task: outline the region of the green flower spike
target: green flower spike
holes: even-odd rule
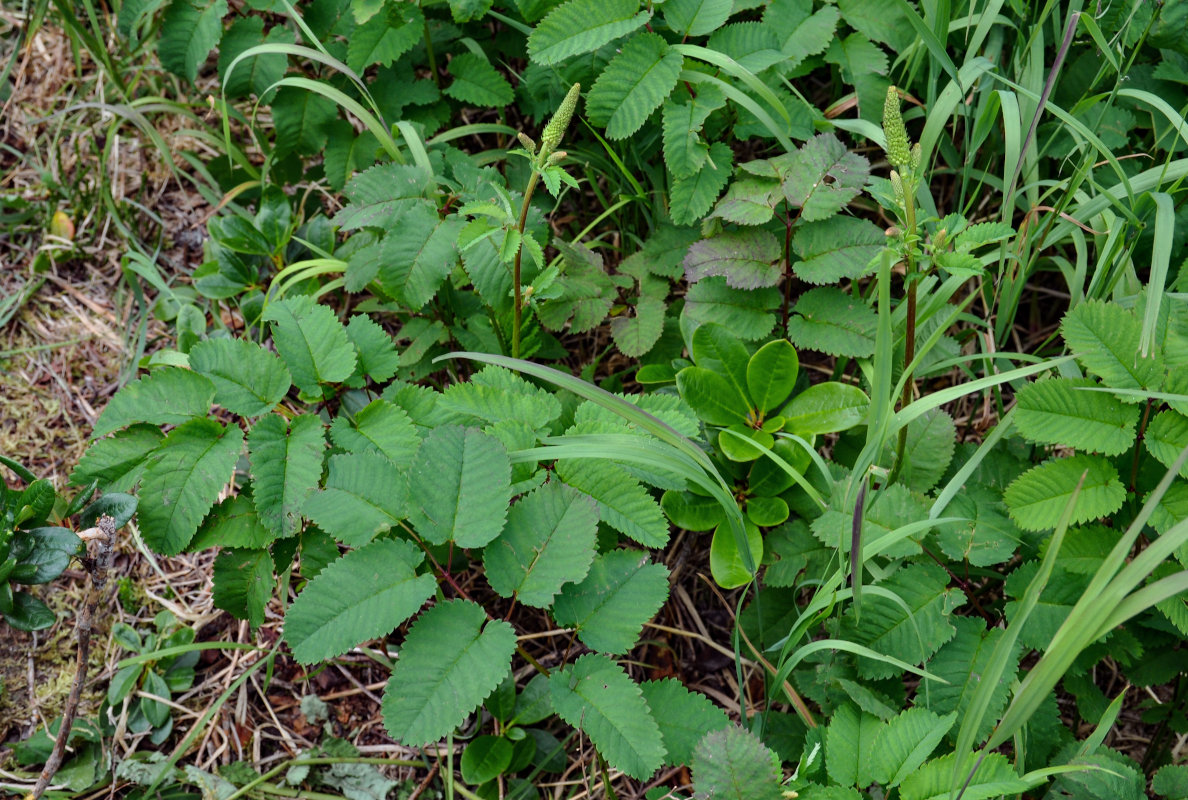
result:
[[[543,131],[540,150],[542,162],[552,154],[560,144],[575,111],[580,94],[580,83],[575,83],[570,89],[560,106]]]
[[[899,169],[911,166],[911,153],[906,129],[900,111],[900,105],[898,93],[895,86],[889,86],[884,107],[883,126],[886,142],[885,150],[890,164]]]

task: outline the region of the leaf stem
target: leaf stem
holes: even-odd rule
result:
[[[913,194],[915,181],[913,176],[911,180],[905,180],[904,202],[906,247],[904,257],[907,298],[907,313],[906,317],[904,366],[905,371],[914,359],[915,353],[917,297],[917,283],[915,279],[916,243],[916,217]],[[905,424],[899,429],[895,462],[887,484],[895,483],[901,471],[906,447],[908,428]],[[900,410],[910,404],[915,392],[915,385],[912,373],[907,374],[899,406]]]
[[[521,284],[521,263],[523,248],[523,240],[530,203],[532,197],[540,177],[539,171],[533,170],[526,187],[518,224],[518,229],[521,241],[515,253],[513,269],[514,301],[512,341],[512,358],[520,358],[523,298]]]

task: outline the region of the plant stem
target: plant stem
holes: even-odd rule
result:
[[[429,27],[427,19],[424,24],[423,35],[427,59],[433,81],[436,87],[440,89],[441,80],[437,69],[435,55],[433,47]]]
[[[85,601],[76,618],[76,627],[78,639],[78,661],[73,683],[67,699],[53,749],[29,797],[33,800],[38,800],[45,792],[62,762],[81,696],[81,691],[86,679],[94,615],[106,584],[107,574],[111,564],[114,539],[116,528],[114,519],[107,515],[99,517],[92,539],[95,543],[95,556],[84,558],[83,564],[90,577],[91,586]]]
[[[520,358],[521,331],[523,299],[521,285],[521,261],[523,249],[522,243],[531,199],[539,179],[539,172],[534,170],[529,179],[525,192],[518,223],[518,230],[521,238],[521,242],[515,253],[513,270],[514,302],[512,342],[512,358]]]
[[[907,293],[907,314],[905,332],[904,370],[908,370],[915,356],[917,293],[917,284],[915,278],[916,216],[911,186],[905,185],[904,200],[907,247],[905,249],[905,281]],[[895,482],[901,472],[906,446],[908,429],[906,425],[900,428],[898,435],[896,456],[892,471],[888,479],[888,484]],[[899,409],[906,407],[913,399],[915,387],[913,378],[910,371],[906,377],[902,396],[899,405]],[[909,182],[905,180],[905,184],[914,184],[914,180]]]

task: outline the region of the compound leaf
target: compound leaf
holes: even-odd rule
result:
[[[411,3],[390,3],[388,13],[377,14],[354,29],[349,38],[346,62],[351,69],[361,74],[368,66],[375,64],[390,65],[419,42],[423,34],[424,18],[419,8]]]
[[[673,32],[682,36],[701,36],[709,34],[723,25],[733,10],[733,0],[669,0],[663,7],[665,21]]]
[[[350,379],[351,385],[363,386],[362,375],[366,375],[375,383],[382,383],[390,379],[396,372],[399,366],[399,359],[392,336],[375,322],[365,315],[356,315],[351,317],[346,327],[346,334],[358,352],[358,363],[355,373]]]
[[[872,758],[874,743],[882,728],[879,718],[858,708],[849,702],[834,710],[824,737],[826,769],[831,781],[841,786],[867,786],[874,781]]]
[[[199,418],[182,424],[169,433],[160,444],[156,455],[146,470],[142,483],[139,519],[144,540],[158,553],[172,555],[179,553],[188,545],[203,518],[214,504],[229,478],[241,451],[243,440],[242,430],[233,424],[225,428],[214,420]]]
[[[638,685],[614,662],[601,654],[587,654],[565,669],[555,671],[549,678],[549,688],[554,708],[560,717],[586,734],[611,766],[639,780],[646,780],[663,764],[665,753],[659,729]]]
[[[677,178],[684,178],[694,174],[701,169],[709,155],[711,149],[700,133],[709,115],[726,104],[725,94],[717,87],[711,84],[702,84],[696,97],[684,102],[668,101],[664,103],[662,115],[663,148],[665,161],[671,174]]]
[[[669,194],[669,212],[675,224],[684,225],[696,223],[711,207],[730,179],[733,154],[729,147],[722,142],[714,142],[709,148],[708,153],[700,169],[696,172],[673,181]]]
[[[913,707],[902,712],[881,727],[870,750],[871,755],[870,774],[873,779],[885,786],[895,787],[921,766],[952,727],[959,716],[954,711],[942,718],[925,708]]]
[[[1144,443],[1150,453],[1166,467],[1170,468],[1188,444],[1188,418],[1173,410],[1166,410],[1153,417],[1145,435]],[[1180,475],[1188,479],[1188,463],[1180,469]]]
[[[419,203],[410,208],[400,217],[401,229],[384,237],[382,249],[382,258],[379,275],[382,286],[413,309],[420,309],[432,298],[458,261],[457,235],[465,220],[455,214],[442,221],[433,206]]]
[[[362,642],[388,634],[410,617],[434,594],[436,583],[432,575],[415,573],[423,554],[407,541],[384,539],[352,551],[325,567],[306,587],[292,604],[285,617],[284,636],[299,663],[308,664],[329,659],[346,652]]]
[[[422,614],[410,629],[389,680],[382,703],[382,712],[388,733],[407,746],[419,747],[437,741],[464,721],[502,681],[509,671],[516,644],[515,631],[506,621],[489,621],[482,607],[465,599],[440,603]]]

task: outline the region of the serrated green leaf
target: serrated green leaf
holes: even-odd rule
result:
[[[464,417],[466,422],[480,422],[495,423],[505,420],[514,420],[526,423],[535,430],[545,427],[561,415],[561,406],[557,398],[506,369],[489,366],[473,376],[469,382],[452,384],[438,399],[439,408]]]
[[[378,453],[365,452],[331,456],[325,488],[310,497],[301,512],[325,531],[343,543],[357,547],[367,544],[377,535],[391,528],[407,515],[406,502],[408,496],[407,483],[390,460]]]
[[[420,443],[415,427],[404,410],[380,398],[357,412],[352,421],[344,415],[335,418],[330,427],[330,436],[335,445],[351,452],[358,453],[372,451],[380,453],[401,469],[410,463]]]
[[[665,22],[674,33],[683,36],[703,36],[711,33],[725,23],[734,8],[731,0],[669,0],[663,7]]]
[[[684,261],[685,274],[688,281],[694,283],[708,276],[723,276],[729,286],[741,289],[753,289],[777,285],[782,275],[779,262],[782,257],[782,248],[774,235],[761,228],[724,232],[696,243],[690,247]]]
[[[273,323],[272,330],[274,341],[278,351],[288,367],[294,382],[302,391],[312,395],[320,395],[320,384],[341,382],[351,376],[356,364],[356,352],[348,337],[345,329],[329,307],[319,304],[311,297],[302,295],[271,303],[262,315],[262,319]]]
[[[716,323],[727,326],[737,336],[745,340],[754,340],[763,338],[771,331],[776,321],[773,311],[779,306],[781,297],[778,289],[768,288],[751,291],[734,289],[726,285],[724,278],[712,277],[700,281],[688,289],[683,314],[698,323]]]
[[[384,539],[350,552],[325,568],[305,588],[290,607],[285,617],[284,638],[299,663],[308,664],[333,658],[368,640],[388,634],[410,617],[434,594],[436,583],[431,574],[417,575],[415,571],[422,558],[420,550],[406,541]]]
[[[465,53],[455,56],[449,61],[448,70],[454,81],[444,89],[443,93],[465,104],[481,107],[493,107],[498,108],[509,105],[514,101],[514,92],[508,80],[493,67],[486,59],[474,53]]]
[[[1008,561],[1019,546],[1021,534],[1010,520],[999,491],[977,484],[968,484],[963,491],[954,497],[945,510],[944,516],[963,518],[968,521],[944,525],[936,533],[937,544],[948,557],[960,561],[967,561],[971,566],[983,567]]]
[[[881,120],[888,82],[885,77],[888,70],[888,57],[882,49],[861,33],[855,32],[843,38],[839,37],[833,39],[823,58],[827,62],[838,66],[844,81],[854,84],[859,113],[863,119],[873,122]]]
[[[797,227],[791,245],[801,260],[791,266],[799,278],[809,283],[818,285],[859,278],[869,271],[871,262],[886,244],[884,232],[868,220],[853,217],[837,216],[817,222],[810,222]]]
[[[972,776],[963,786],[963,800],[983,800],[1021,793],[1032,786],[1033,782],[1021,779],[1008,759],[1000,753],[973,753],[965,755],[957,772],[963,780],[968,776]],[[928,762],[906,778],[900,787],[902,800],[942,800],[951,796],[952,783],[958,758],[958,753],[951,753]],[[1046,780],[1040,777],[1036,782]]]
[[[640,11],[639,0],[569,0],[551,11],[536,25],[528,39],[528,54],[532,61],[545,66],[557,64],[573,56],[592,51],[646,24],[651,17],[651,10]]]
[[[103,491],[127,491],[132,489],[139,480],[147,464],[148,458],[165,436],[156,425],[136,424],[118,432],[109,438],[93,441],[70,475],[70,485],[80,487],[86,486],[95,480],[99,481],[98,488]]]
[[[765,414],[787,399],[795,385],[799,370],[799,360],[795,348],[785,339],[771,341],[759,349],[749,360],[746,369],[746,377],[749,394],[755,408]]]
[[[602,654],[587,654],[565,669],[555,671],[549,679],[550,694],[557,714],[568,723],[584,732],[611,766],[639,780],[647,780],[663,763],[665,753],[659,730],[639,687],[620,667]]]
[[[931,409],[912,420],[908,426],[906,444],[903,454],[904,463],[900,471],[902,481],[912,489],[919,492],[928,492],[945,473],[954,454],[956,442],[956,427],[952,418],[941,409]],[[894,451],[889,445],[886,450],[889,458]]]
[[[288,85],[278,90],[271,104],[275,134],[275,151],[278,156],[295,151],[304,154],[319,152],[326,146],[329,126],[338,118],[338,106],[332,101],[318,93]]]
[[[1049,444],[1055,444],[1113,456],[1126,451],[1134,441],[1139,411],[1138,406],[1125,404],[1114,396],[1103,392],[1077,390],[1083,387],[1098,387],[1098,382],[1090,378],[1055,378],[1027,384],[1017,394],[1016,424],[1021,435],[1033,441]]]
[[[188,547],[195,552],[216,547],[260,550],[268,547],[275,537],[260,521],[250,493],[244,493],[225,499],[218,504],[198,531]]]
[[[646,547],[662,547],[667,543],[669,535],[668,525],[658,504],[638,482],[622,467],[610,462],[581,459],[571,460],[558,460],[556,467],[559,477],[567,484],[590,496],[597,502],[598,514],[602,521]]]
[[[758,21],[745,21],[730,24],[720,28],[711,36],[707,44],[708,48],[724,54],[752,73],[759,73],[784,60],[784,56],[779,52],[776,38],[768,28]]]
[[[262,549],[225,549],[216,557],[212,572],[213,587],[212,599],[215,606],[228,612],[239,619],[247,620],[254,630],[264,622],[265,609],[274,589],[273,564],[268,552]]]
[[[677,178],[685,178],[697,172],[703,167],[710,152],[710,147],[701,134],[702,129],[710,114],[725,105],[726,99],[722,90],[711,84],[701,84],[696,96],[685,102],[680,102],[670,99],[664,103],[662,115],[663,148],[665,161],[671,174]]]
[[[171,555],[179,553],[188,545],[203,518],[214,504],[230,477],[243,445],[243,433],[235,424],[225,428],[214,420],[202,418],[183,423],[169,433],[161,443],[142,480],[139,520],[143,538],[158,554]]]
[[[422,197],[429,183],[429,177],[417,166],[391,163],[377,165],[358,174],[347,183],[344,192],[350,202],[334,216],[333,222],[345,231],[366,227],[389,229],[410,209],[417,206],[428,206],[433,209],[432,205]],[[368,278],[348,288],[356,292],[372,278]]]
[[[1144,443],[1148,451],[1164,466],[1170,468],[1188,445],[1188,418],[1173,410],[1166,410],[1156,415],[1151,421],[1145,433]],[[1179,470],[1182,477],[1188,478],[1188,463]]]
[[[931,711],[944,716],[955,713],[962,718],[966,715],[975,692],[990,665],[991,655],[1004,633],[1002,628],[986,629],[985,622],[977,618],[953,617],[951,621],[957,634],[928,661],[928,670],[949,683],[932,682],[927,694],[920,697],[917,702],[924,702]],[[984,717],[975,738],[980,742],[990,731],[1007,704],[1021,649],[1017,644],[1012,649],[1011,660],[1004,678],[996,684]]]
[[[775,36],[778,47],[788,60],[791,69],[810,56],[823,53],[833,39],[840,16],[836,7],[827,4],[812,14],[812,3],[807,3],[802,0],[774,0],[764,11],[763,22]]]
[[[843,619],[844,638],[908,663],[920,664],[956,634],[947,611],[964,599],[960,592],[948,588],[948,573],[941,567],[928,564],[917,564],[900,570],[878,585],[899,596],[907,608],[882,595],[864,596],[860,620],[849,610]],[[862,658],[859,662],[859,674],[865,677],[877,679],[900,673],[900,668],[883,661]]]
[[[390,65],[419,42],[423,35],[424,19],[421,11],[416,5],[409,3],[388,3],[387,13],[377,14],[354,29],[349,38],[346,62],[351,69],[360,74],[372,64]]]
[[[832,782],[842,786],[869,786],[874,780],[873,749],[877,738],[883,728],[881,721],[878,717],[860,710],[849,702],[834,710],[824,737],[826,770]]]
[[[577,628],[580,640],[592,649],[614,654],[626,652],[636,643],[643,625],[660,609],[668,595],[668,569],[662,564],[649,563],[647,555],[639,551],[615,550],[595,558],[585,579],[581,583],[565,585],[553,604],[553,617],[559,624]]]
[[[325,440],[324,428],[320,418],[311,414],[304,414],[294,418],[288,426],[282,416],[271,414],[260,419],[248,434],[248,451],[253,481],[253,497],[261,523],[277,537],[291,536],[299,531],[302,521],[301,512],[305,503],[315,492],[322,474],[322,465]]]
[[[831,355],[864,358],[873,355],[878,318],[874,311],[859,300],[834,287],[822,287],[810,290],[801,295],[794,308],[795,315],[788,320],[788,337],[798,349],[811,349]]]
[[[721,142],[715,142],[710,145],[708,153],[700,169],[691,175],[675,179],[671,185],[669,193],[669,212],[673,222],[679,225],[694,224],[711,208],[730,178],[733,153],[727,145]]]
[[[1050,460],[1029,470],[1012,482],[1004,491],[1004,499],[1016,524],[1024,530],[1036,531],[1055,528],[1081,477],[1085,472],[1085,482],[1075,502],[1070,523],[1077,524],[1109,515],[1122,506],[1126,492],[1112,463],[1100,457],[1078,454],[1068,458]]]
[[[613,140],[625,138],[635,133],[647,119],[671,94],[677,83],[684,58],[678,51],[671,49],[665,40],[657,34],[646,32],[636,34],[629,39],[598,77],[587,96],[586,108],[591,124],[605,126],[607,137]]]
[[[95,424],[91,435],[98,437],[132,424],[142,422],[157,425],[180,424],[197,417],[205,417],[209,411],[216,389],[210,380],[195,372],[179,367],[162,367],[120,389],[104,409]]]
[[[708,733],[694,750],[691,764],[696,797],[700,800],[783,800],[782,777],[778,757],[750,733],[736,726]]]
[[[226,0],[171,0],[162,17],[160,39],[157,50],[161,65],[166,69],[192,83],[196,80],[199,69],[222,36],[222,20],[229,10]]]
[[[228,98],[245,97],[252,93],[264,99],[270,87],[282,78],[287,67],[286,56],[282,53],[263,53],[247,57],[237,63],[229,76],[227,72],[233,61],[243,52],[260,44],[295,43],[294,33],[281,25],[275,26],[264,36],[264,21],[261,16],[238,17],[226,30],[219,41],[218,73],[223,82],[223,90]]]
[[[418,203],[409,209],[401,216],[400,232],[387,235],[383,240],[382,259],[379,276],[384,289],[400,299],[412,309],[419,309],[435,296],[440,286],[454,269],[459,257],[456,244],[458,232],[465,223],[461,217],[453,216],[441,220],[432,206]]]
[[[641,297],[633,307],[634,313],[629,316],[625,313],[610,319],[610,328],[612,337],[619,351],[630,358],[638,358],[649,352],[659,339],[664,330],[666,305],[664,301],[660,299]]]
[[[189,352],[189,363],[193,371],[204,376],[215,385],[214,402],[230,412],[245,417],[265,415],[285,397],[292,383],[288,370],[276,355],[246,339],[212,339],[196,343]]]
[[[924,708],[916,707],[906,710],[887,722],[880,731],[871,749],[871,774],[874,779],[885,786],[896,786],[920,767],[956,722],[958,714],[953,712],[941,717]]]
[[[855,386],[834,381],[811,386],[796,396],[778,413],[785,418],[784,430],[805,437],[847,430],[862,423],[866,418],[869,399],[863,391]]]
[[[642,694],[658,725],[666,754],[664,764],[669,765],[682,765],[690,762],[696,746],[708,733],[730,727],[731,723],[724,711],[699,692],[691,692],[675,678],[644,682],[641,686]]]
[[[1079,304],[1066,315],[1061,325],[1061,333],[1068,347],[1081,361],[1087,369],[1102,379],[1105,385],[1117,388],[1158,390],[1162,383],[1164,368],[1162,359],[1156,352],[1145,358],[1141,357],[1141,324],[1134,314],[1118,305],[1097,300],[1090,300]],[[1138,403],[1138,398],[1122,396],[1122,402]]]
[[[328,127],[328,142],[323,155],[324,161],[323,165],[327,181],[333,190],[341,192],[357,171],[363,170],[374,164],[380,145],[379,141],[371,131],[365,130],[357,135],[354,129],[347,121],[339,119],[332,122]],[[359,287],[356,281],[354,286],[348,286],[348,290],[357,291]],[[354,251],[351,255],[353,260],[359,251]]]
[[[782,187],[790,206],[801,209],[800,216],[806,222],[822,220],[834,215],[861,192],[869,175],[869,164],[865,158],[848,151],[843,143],[834,134],[829,133],[816,136],[800,148],[784,176]]]
[[[770,179],[743,175],[731,183],[725,195],[720,198],[710,216],[742,225],[754,226],[766,224],[774,217],[776,207],[783,199],[778,181]]]
[[[422,614],[410,629],[384,694],[382,709],[385,726],[391,736],[405,745],[417,747],[437,741],[462,722],[502,681],[509,671],[516,644],[515,632],[507,622],[490,621],[481,607],[470,601],[454,600],[440,603]]]
[[[512,505],[502,534],[484,550],[484,565],[488,582],[497,593],[504,597],[516,596],[524,605],[540,608],[548,607],[563,584],[582,581],[593,559],[598,517],[592,499],[567,486],[553,480]]]
[[[1056,632],[1066,621],[1074,606],[1081,598],[1089,584],[1090,576],[1061,571],[1054,572],[1045,586],[1038,602],[1027,618],[1027,624],[1021,628],[1018,640],[1023,647],[1042,651],[1047,650]],[[1017,567],[1008,577],[1003,586],[1005,594],[1013,599],[1005,604],[1004,609],[1008,623],[1018,619],[1021,602],[1029,583],[1035,576],[1040,563],[1032,560]]]
[[[358,353],[358,365],[355,374],[364,373],[375,383],[382,383],[392,378],[399,366],[399,359],[392,336],[371,319],[363,315],[353,315],[346,326],[346,333]]]
[[[506,451],[498,439],[481,431],[453,426],[435,429],[423,442],[409,473],[410,495],[410,518],[421,536],[431,543],[440,544],[451,540],[461,547],[481,547],[499,535],[503,527],[511,494],[510,485],[511,468]]]

